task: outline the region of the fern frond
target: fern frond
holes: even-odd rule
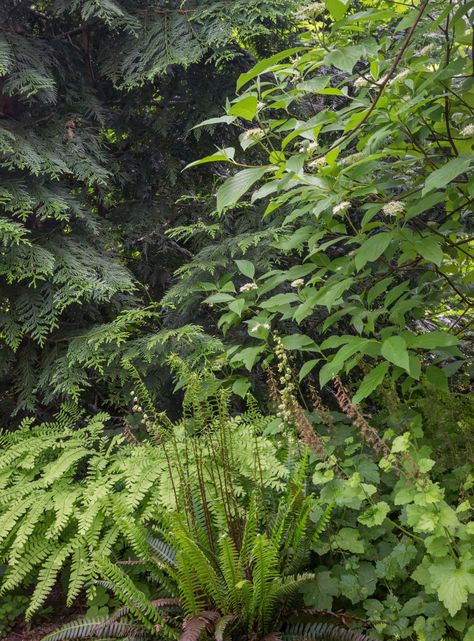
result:
[[[185,621],[183,625],[184,631],[180,637],[179,641],[198,641],[203,632],[210,634],[216,620],[219,619],[219,613],[215,611],[203,611],[198,614]]]
[[[27,609],[25,615],[26,620],[30,620],[31,618],[38,610],[44,602],[53,587],[59,572],[62,568],[65,562],[72,552],[72,545],[56,548],[42,566],[39,572],[34,591]]]
[[[173,567],[176,567],[176,551],[169,545],[164,541],[152,536],[147,536],[146,540],[152,550],[159,558],[162,562]]]
[[[163,634],[166,631],[171,632],[149,600],[146,596],[134,583],[129,576],[116,565],[105,558],[98,558],[96,561],[100,573],[110,585],[114,592],[120,599],[139,619],[149,631],[154,631],[156,624],[160,624],[163,628]]]
[[[345,629],[335,625],[327,623],[298,623],[289,625],[284,629],[283,636],[283,641],[371,641],[371,639],[366,635],[357,631]]]
[[[239,556],[231,537],[228,535],[223,535],[219,541],[219,565],[225,580],[229,607],[235,610],[238,608],[239,600],[239,593],[236,589],[237,584],[245,578],[244,571],[240,562]]]
[[[259,629],[265,630],[266,627],[273,613],[271,606],[270,591],[272,583],[278,578],[278,550],[268,538],[264,535],[257,535],[251,558],[251,564],[253,584],[253,595],[250,610],[251,621],[256,621]]]
[[[237,615],[229,614],[230,615],[225,615],[219,618],[215,625],[214,634],[215,641],[224,641],[227,628],[238,618]]]
[[[122,623],[105,618],[101,619],[96,618],[94,619],[85,619],[72,622],[59,629],[43,637],[42,641],[74,641],[78,639],[103,638],[122,638],[127,637],[133,639],[146,641],[148,637],[141,626],[133,625],[126,623]]]

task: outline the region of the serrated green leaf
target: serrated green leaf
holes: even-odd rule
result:
[[[453,559],[446,559],[430,566],[429,573],[431,576],[439,598],[448,610],[451,616],[455,616],[457,613],[467,601],[469,594],[474,594],[474,567],[472,563],[465,563],[457,568]]]
[[[368,527],[372,527],[377,526],[382,524],[390,510],[390,506],[384,501],[380,501],[374,505],[369,507],[363,514],[358,517],[358,521],[362,524]]]

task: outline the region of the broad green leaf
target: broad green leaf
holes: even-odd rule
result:
[[[440,266],[443,261],[443,251],[438,240],[432,236],[427,236],[422,239],[416,240],[411,243],[415,248],[418,254],[419,254],[426,260]]]
[[[307,302],[311,305],[315,305],[326,306],[329,310],[332,306],[334,304],[340,300],[343,293],[349,289],[354,281],[354,278],[346,278],[339,282],[323,287],[315,292],[315,293],[309,296]]]
[[[232,105],[228,111],[228,115],[239,117],[251,121],[255,116],[257,111],[258,101],[257,96],[247,96],[242,98],[237,102]]]
[[[353,399],[353,403],[358,403],[370,395],[382,382],[389,368],[389,362],[382,362],[365,375]]]
[[[363,47],[355,45],[350,45],[340,49],[334,50],[327,54],[325,58],[325,63],[330,64],[348,73],[352,73],[354,65],[363,57],[365,51]]]
[[[244,300],[242,297],[231,302],[228,306],[228,308],[240,317],[244,308],[246,304],[245,298]]]
[[[383,293],[387,291],[388,287],[393,281],[393,277],[387,277],[374,285],[367,293],[367,302],[369,306]]]
[[[218,150],[218,151],[210,155],[195,161],[187,165],[184,169],[188,169],[194,166],[212,162],[230,162],[233,160],[235,153],[235,148],[231,147],[226,148]]]
[[[409,347],[428,349],[432,349],[455,346],[459,344],[459,339],[455,336],[446,332],[434,331],[428,333],[410,337],[409,342]]]
[[[354,129],[363,121],[369,111],[366,109],[364,110],[353,113],[346,123],[344,129],[344,134]],[[358,175],[362,175],[367,172],[366,167],[360,166],[359,167]],[[356,178],[356,173],[351,168],[351,176]],[[366,163],[368,160],[366,158]]]
[[[439,560],[428,568],[439,598],[448,610],[451,616],[455,615],[467,601],[469,595],[474,593],[474,567],[473,563],[464,562],[461,566],[457,567],[453,559],[449,558],[444,560]]]
[[[228,125],[234,122],[236,118],[233,116],[223,115],[223,116],[211,118],[197,124],[192,129],[219,124],[226,124]]]
[[[301,51],[303,47],[295,47],[278,53],[272,56],[262,60],[258,63],[249,71],[240,75],[237,81],[237,91],[241,89],[245,84],[260,74],[268,71],[282,60],[288,58],[292,55]]]
[[[316,352],[317,348],[315,342],[311,338],[303,334],[292,334],[294,335],[285,336],[282,340],[283,347],[287,350],[306,350],[311,349]]]
[[[253,279],[255,274],[255,268],[252,262],[245,260],[234,260],[240,272],[241,273],[250,279]]]
[[[385,501],[381,501],[368,508],[363,514],[358,517],[358,521],[362,524],[368,527],[372,527],[376,526],[381,525],[390,511],[389,505]]]
[[[363,554],[365,549],[364,543],[360,538],[360,534],[357,529],[349,527],[343,527],[333,538],[332,540],[334,547],[356,554]]]
[[[244,399],[250,387],[250,381],[246,378],[240,378],[233,382],[232,391],[237,395]]]
[[[299,91],[314,93],[318,92],[326,87],[329,81],[329,76],[317,76],[317,77],[301,82],[296,85],[296,89]]]
[[[345,15],[348,9],[349,4],[351,0],[323,0],[326,6],[332,17],[338,20],[342,19]]]
[[[368,262],[372,262],[378,259],[384,252],[390,244],[392,237],[392,232],[384,232],[372,236],[365,241],[358,249],[355,256],[355,262],[356,268],[359,272]]]
[[[226,208],[235,205],[243,194],[244,195],[252,185],[260,179],[269,169],[269,167],[256,167],[254,168],[246,169],[239,172],[233,176],[227,179],[217,192],[217,208],[218,212],[222,212]]]
[[[304,597],[304,602],[306,606],[327,610],[331,610],[334,597],[338,596],[340,593],[339,580],[330,574],[323,565],[321,568],[318,568],[314,581],[306,582],[302,584],[301,591]]]
[[[449,390],[448,382],[448,378],[445,372],[440,368],[434,365],[430,365],[426,370],[426,377],[429,382],[435,387],[443,391],[448,392]]]
[[[294,293],[281,293],[274,296],[262,302],[260,305],[263,309],[267,309],[271,311],[278,311],[278,308],[283,305],[294,302],[298,300],[298,296]]]
[[[446,196],[444,192],[435,192],[426,197],[422,197],[413,204],[408,207],[407,206],[406,219],[409,220],[415,217],[421,213],[435,206],[445,199]]]
[[[248,371],[250,371],[257,360],[258,356],[264,349],[264,345],[259,346],[251,347],[242,349],[235,355],[231,358],[231,363],[241,363],[245,366]]]
[[[310,373],[321,359],[312,359],[304,363],[299,372],[299,373],[298,377],[300,382]]]
[[[381,349],[381,353],[384,358],[395,365],[396,365],[408,372],[410,368],[409,357],[405,340],[400,336],[393,336],[383,341]]]
[[[230,302],[235,300],[234,297],[229,294],[221,292],[219,292],[208,297],[203,301],[206,303],[211,303],[209,304],[219,303]]]
[[[462,157],[460,156],[449,161],[440,168],[432,172],[425,181],[425,185],[422,191],[422,197],[434,189],[441,189],[468,169],[472,161],[472,157]]]
[[[320,386],[322,387],[339,373],[349,359],[356,353],[365,353],[366,348],[372,341],[364,338],[354,337],[358,340],[354,340],[340,348],[331,361],[325,364],[321,369],[319,374]]]

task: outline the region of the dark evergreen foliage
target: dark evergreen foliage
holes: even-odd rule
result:
[[[95,360],[87,348],[91,330],[94,337],[100,324],[104,339],[117,342],[113,324],[108,335],[107,327],[123,309],[137,309],[161,297],[175,269],[192,255],[165,231],[196,216],[196,195],[209,193],[211,174],[181,175],[183,167],[211,143],[209,132],[190,133],[191,126],[219,111],[238,74],[252,63],[252,52],[268,53],[286,38],[286,18],[298,3],[276,0],[257,4],[250,0],[183,2],[89,0],[28,2],[7,0],[0,5],[0,239],[0,396],[5,417],[18,410],[31,410],[41,404],[56,403],[59,397],[76,397],[90,384],[92,369],[109,379],[120,374],[120,358],[104,373],[105,359]],[[88,398],[92,408],[118,393],[99,385]],[[143,331],[156,330],[158,324],[149,317]],[[137,316],[126,325],[136,337]]]

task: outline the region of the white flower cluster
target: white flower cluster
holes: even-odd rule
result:
[[[318,148],[318,144],[314,141],[312,141],[308,144],[307,142],[302,144],[299,149],[300,154],[301,153],[312,153]]]
[[[304,285],[304,279],[302,278],[298,278],[291,282],[290,284],[292,288],[298,288]]]
[[[270,324],[268,323],[256,323],[251,329],[250,331],[253,332],[257,332],[259,329],[270,330]]]
[[[469,137],[474,135],[474,124],[469,124],[460,131],[460,135],[463,137]]]
[[[428,55],[437,48],[435,43],[430,43],[421,49],[418,53],[418,55],[422,56],[424,55]]]
[[[405,209],[403,202],[399,201],[391,201],[387,203],[382,207],[383,213],[390,216],[395,216],[398,214],[402,213]]]
[[[352,204],[348,201],[344,201],[334,207],[333,208],[333,214],[336,215],[343,213],[349,209],[351,205]]]
[[[265,133],[262,129],[258,128],[251,128],[253,129],[246,130],[242,135],[242,139],[245,140],[253,140],[257,141],[262,139],[264,137]]]
[[[298,12],[298,17],[303,19],[309,17],[317,15],[325,11],[326,7],[324,3],[320,2],[313,2],[301,8]]]
[[[308,168],[313,169],[317,169],[322,167],[326,165],[326,161],[324,157],[322,157],[314,160],[309,163],[308,164]]]
[[[239,290],[241,293],[258,289],[258,285],[256,283],[252,282],[249,282],[242,285]]]
[[[393,78],[392,78],[390,82],[401,81],[405,79],[410,73],[410,69],[405,69],[400,72]]]
[[[354,85],[357,87],[363,87],[368,85],[368,82],[363,76],[359,77],[354,81]]]

